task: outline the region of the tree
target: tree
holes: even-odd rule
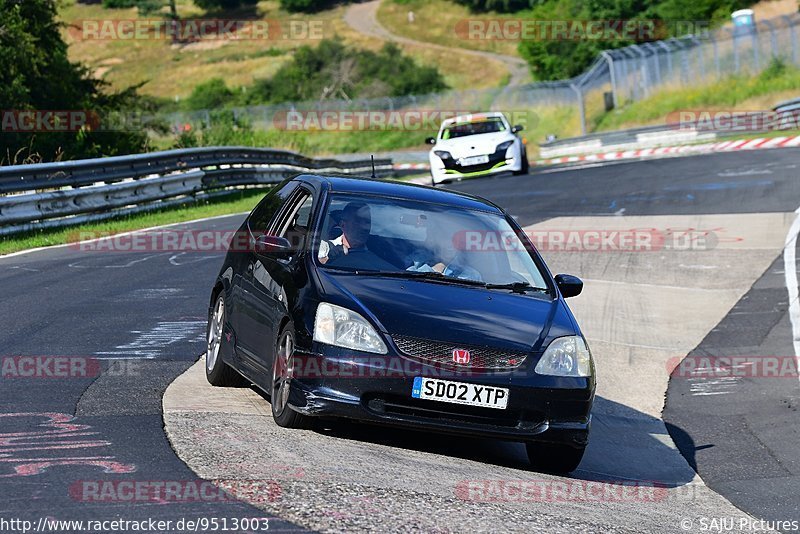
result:
[[[62,39],[56,19],[55,0],[0,0],[0,108],[6,119],[22,111],[78,111],[102,118],[117,110],[134,110],[139,104],[134,89],[108,94],[102,92],[103,83],[92,78],[85,67],[69,62],[67,55],[67,47]],[[88,129],[69,131],[29,132],[6,124],[0,140],[0,161],[7,163],[27,159],[52,159],[62,154],[67,157],[91,157],[141,151],[146,145],[146,134],[140,129],[136,130],[99,132]]]
[[[671,23],[675,21],[709,21],[713,24],[727,20],[733,10],[746,6],[749,2],[745,0],[616,0],[612,2],[605,0],[543,0],[530,10],[520,14],[520,18],[541,21],[575,21],[617,21],[636,20],[661,21],[665,34],[642,35],[639,41],[644,41],[672,37],[678,37],[684,25]],[[581,73],[594,61],[601,51],[636,44],[632,39],[554,39],[546,36],[542,38],[522,41],[518,48],[521,56],[529,62],[534,78],[538,80],[556,80],[572,77]]]

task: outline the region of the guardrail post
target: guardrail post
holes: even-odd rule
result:
[[[614,63],[613,58],[608,51],[604,51],[600,54],[605,60],[607,64],[609,69],[611,86],[612,92],[612,98],[613,104],[615,109],[618,108],[619,102],[617,94],[617,83]]]
[[[796,35],[794,29],[794,23],[790,16],[786,15],[781,17],[787,22],[787,29],[789,33],[790,37],[791,49],[791,60],[793,64],[797,65],[797,50]]]
[[[642,87],[645,98],[649,93],[649,79],[647,66],[646,61],[646,53],[640,46],[636,45],[630,45],[630,49],[638,53],[640,57],[639,62],[640,67],[642,75]]]
[[[773,24],[767,20],[762,21],[768,28],[770,32],[770,38],[771,54],[774,58],[778,56],[778,51],[777,38],[775,28]]]
[[[622,58],[620,62],[622,66],[623,72],[623,79],[625,83],[627,92],[627,98],[632,101],[632,92],[630,89],[630,81],[627,63],[628,61],[627,55]]]
[[[720,67],[720,61],[717,40],[713,37],[711,37],[712,46],[713,46],[714,61],[715,65],[716,77],[718,80],[721,76]]]
[[[697,65],[699,68],[700,74],[702,78],[705,78],[705,66],[703,58],[703,54],[702,45],[698,38],[694,37],[691,39],[695,42],[696,60]]]
[[[587,132],[586,127],[586,122],[583,95],[580,89],[577,85],[573,83],[570,86],[576,94],[577,98],[581,127],[581,135],[586,135]]]
[[[672,78],[672,48],[668,44],[663,41],[659,41],[659,44],[663,45],[665,50],[667,51],[667,70],[669,73],[669,77]],[[672,42],[670,39],[670,45]]]
[[[653,67],[653,85],[657,86],[661,84],[660,64],[658,56],[658,48],[651,43],[646,43],[641,47],[653,52],[652,53]]]
[[[757,25],[756,25],[752,34],[752,42],[754,61],[756,72],[760,72],[760,42],[758,29]]]

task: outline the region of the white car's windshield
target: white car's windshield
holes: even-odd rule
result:
[[[481,120],[474,120],[470,122],[460,123],[453,124],[444,128],[441,135],[441,139],[445,140],[473,135],[506,131],[506,126],[501,118],[497,117],[493,117]]]
[[[417,201],[344,194],[333,194],[323,219],[317,255],[319,262],[328,267],[350,270],[389,273],[429,273],[434,277],[491,284],[521,284],[539,288],[547,288],[545,279],[530,254],[506,219],[500,214]]]

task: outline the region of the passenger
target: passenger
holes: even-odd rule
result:
[[[454,241],[455,233],[441,229],[442,231],[430,233],[427,246],[411,256],[411,265],[405,270],[420,272],[439,272],[446,276],[463,279],[482,281],[481,273],[465,263],[464,256],[456,247]]]

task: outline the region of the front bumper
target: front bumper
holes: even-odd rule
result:
[[[291,408],[304,415],[320,417],[342,417],[367,422],[440,432],[483,436],[518,441],[537,441],[558,443],[582,448],[587,442],[591,419],[590,413],[594,395],[594,380],[589,378],[564,378],[536,375],[532,371],[536,358],[529,358],[522,370],[480,373],[475,371],[466,373],[435,367],[397,355],[378,356],[325,346],[324,353],[306,353],[301,356],[303,361],[319,360],[313,367],[321,372],[297,372],[291,382],[289,401]],[[415,376],[421,376],[509,388],[509,400],[506,410],[453,404],[410,397]]]
[[[481,176],[506,172],[520,171],[522,167],[522,160],[520,155],[517,150],[509,150],[512,154],[511,157],[506,157],[507,150],[503,150],[489,155],[489,162],[480,164],[464,166],[460,165],[457,160],[450,158],[443,160],[434,154],[430,154],[431,174],[434,182],[439,183],[443,181],[448,180]]]

